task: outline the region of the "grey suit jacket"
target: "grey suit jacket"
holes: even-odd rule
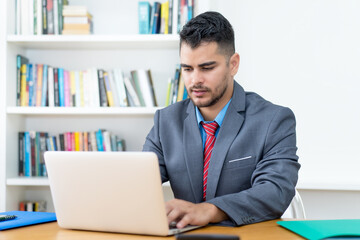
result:
[[[222,210],[229,216],[230,220],[221,224],[242,225],[272,219],[279,218],[289,205],[295,193],[295,187],[298,177],[298,171],[300,167],[296,153],[295,117],[290,109],[275,105],[265,100],[255,93],[245,92],[241,86],[234,81],[234,90],[231,103],[228,108],[214,146],[209,166],[206,201],[215,205]],[[143,150],[155,152],[158,156],[162,181],[169,181],[176,198],[198,203],[202,202],[203,147],[195,112],[195,107],[191,100],[187,99],[155,112],[154,125],[146,139]]]

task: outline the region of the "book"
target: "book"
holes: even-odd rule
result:
[[[37,64],[37,79],[36,102],[36,106],[41,106],[42,93],[43,77],[43,64]]]
[[[116,69],[114,70],[115,86],[116,86],[119,97],[119,103],[120,107],[124,107],[128,106],[128,103],[126,91],[124,81],[123,73],[120,69]]]
[[[24,148],[25,143],[24,136],[24,132],[19,132],[18,135],[18,143],[19,141],[18,150],[19,165],[18,169],[19,173],[17,174],[20,176],[24,176],[24,161],[25,157]]]
[[[151,76],[151,72],[148,70],[138,69],[140,70],[135,70],[131,72],[133,76],[134,81],[137,81],[137,87],[138,85],[143,98],[144,104],[147,107],[152,107],[156,106],[156,100],[152,81]]]
[[[159,2],[154,2],[152,13],[152,16],[150,17],[154,18],[152,20],[151,30],[152,29],[151,33],[153,34],[157,34],[160,33],[161,15],[161,3]]]
[[[42,88],[41,97],[41,106],[47,106],[46,102],[47,102],[48,80],[48,65],[45,65],[44,63],[43,68]]]
[[[109,75],[110,74],[106,71],[103,72],[103,77],[105,85],[105,89],[108,102],[107,105],[111,107],[114,107],[114,101],[112,88],[110,82]]]
[[[20,106],[27,106],[28,102],[27,89],[27,68],[28,64],[22,64],[21,67],[21,87],[20,102],[21,102]]]
[[[29,63],[29,59],[21,55],[17,55],[17,85],[16,100],[17,106],[21,106],[21,102],[20,98],[21,94],[21,67],[24,63],[25,64]]]
[[[54,9],[53,0],[47,0],[46,6],[47,14],[47,34],[54,34]]]
[[[141,88],[140,82],[138,77],[138,73],[135,69],[134,71],[131,71],[131,82],[136,92],[136,96],[137,95],[140,102],[140,106],[145,107],[146,105],[144,100],[143,95]]]
[[[62,68],[58,68],[58,75],[59,91],[59,105],[60,107],[64,107],[65,105],[65,86],[64,73],[64,69]]]
[[[161,15],[160,32],[162,34],[168,34],[169,32],[169,1],[165,1],[164,3],[161,3]]]
[[[48,105],[49,107],[53,107],[56,106],[55,103],[55,81],[54,77],[55,73],[54,68],[49,66],[48,69]]]
[[[99,69],[98,72],[98,78],[99,94],[99,98],[100,106],[103,107],[107,107],[108,105],[108,103],[106,91],[104,79],[104,70]]]
[[[0,222],[0,230],[4,230],[14,228],[20,227],[37,224],[48,222],[56,221],[56,217],[55,213],[43,212],[38,212],[18,211],[11,211],[7,212],[4,212],[0,213],[2,215],[14,215],[17,217],[16,218],[10,221],[6,221]]]
[[[139,30],[139,34],[147,34],[149,33],[150,25],[151,4],[147,1],[140,1],[138,4],[138,12]]]

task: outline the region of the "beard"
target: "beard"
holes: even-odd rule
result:
[[[204,102],[197,102],[195,96],[194,98],[192,94],[190,94],[190,97],[195,106],[200,107],[198,108],[205,107],[209,107],[215,105],[224,95],[228,87],[228,86],[227,82],[225,85],[218,86],[215,90],[214,92],[209,88],[205,86],[201,85],[195,85],[190,87],[189,89],[190,93],[194,91],[194,90],[197,91],[202,90],[200,91],[205,91],[210,94],[210,99]]]

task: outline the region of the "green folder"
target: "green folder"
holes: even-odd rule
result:
[[[313,240],[330,238],[339,239],[348,239],[360,239],[360,219],[344,219],[340,220],[317,220],[295,221],[280,221],[276,223],[287,229],[296,233],[304,238]]]

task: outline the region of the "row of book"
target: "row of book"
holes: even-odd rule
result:
[[[152,6],[149,1],[140,1],[138,4],[139,33],[142,34],[166,34],[179,33],[182,28],[193,16],[194,3],[193,0],[168,0],[161,3],[162,2],[155,1]]]
[[[90,69],[82,71],[72,71],[61,68],[52,67],[45,64],[31,64],[25,56],[17,55],[17,106],[41,106],[80,107],[128,107],[153,107],[158,106],[152,80],[151,71],[142,69],[130,71],[130,77],[125,77],[123,73],[120,69],[112,69],[108,70],[98,69]]]
[[[39,201],[21,201],[19,204],[19,210],[21,211],[38,212],[46,212],[46,202],[45,200],[41,200]]]
[[[186,90],[183,78],[182,78],[180,65],[175,69],[175,73],[174,78],[169,78],[166,99],[165,106],[167,106],[180,101],[184,100],[189,97],[188,96],[187,90]]]
[[[67,132],[56,135],[51,135],[47,132],[39,132],[33,131],[19,132],[18,138],[19,144],[19,176],[24,176],[28,177],[35,176],[47,176],[47,174],[43,155],[45,151],[125,151],[125,141],[121,137],[106,130],[99,129],[98,131],[84,132],[76,131],[78,132]]]
[[[15,0],[16,21],[15,30],[15,34],[22,35],[31,35],[54,34],[62,34],[63,24],[63,18],[62,14],[64,6],[68,5],[68,0]]]

